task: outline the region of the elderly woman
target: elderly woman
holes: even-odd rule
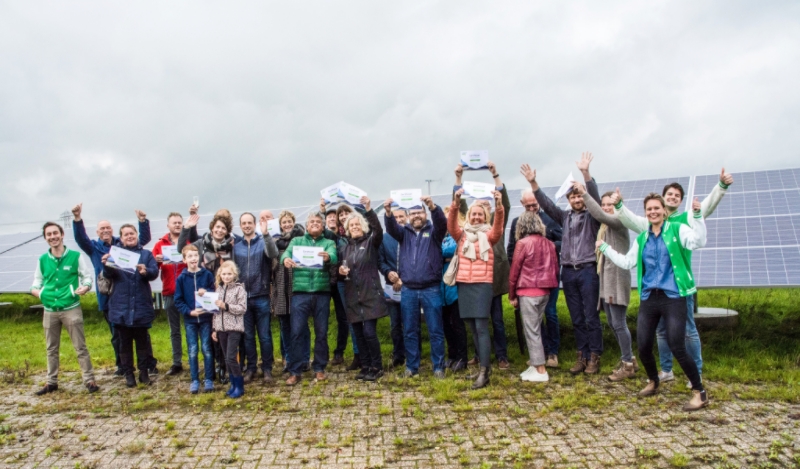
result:
[[[639,367],[632,353],[632,341],[626,318],[627,308],[630,299],[631,283],[631,276],[629,271],[620,268],[611,262],[605,262],[602,254],[598,252],[597,270],[599,278],[599,295],[598,310],[605,311],[609,325],[613,330],[621,352],[621,361],[608,378],[611,382],[618,382],[628,378],[633,378]],[[613,192],[607,192],[601,196],[600,205],[588,194],[582,184],[575,182],[572,190],[582,196],[587,209],[594,219],[601,223],[596,241],[604,241],[617,252],[627,252],[630,246],[629,231],[615,214],[612,199]]]
[[[344,282],[345,304],[347,320],[353,328],[360,353],[361,370],[356,379],[374,382],[383,376],[382,356],[377,331],[377,320],[388,315],[388,311],[380,281],[379,260],[379,251],[383,237],[383,230],[377,216],[370,206],[370,200],[365,196],[360,199],[366,210],[364,215],[353,211],[345,221],[345,243],[339,247],[338,252],[340,262],[339,275]]]
[[[558,287],[557,273],[559,264],[554,243],[546,238],[545,225],[537,213],[526,211],[520,216],[516,225],[516,245],[509,280],[509,301],[515,308],[519,308],[529,355],[529,368],[519,376],[523,381],[542,382],[550,381],[545,367],[546,359],[542,342],[541,329],[543,316],[552,289]]]
[[[133,360],[133,342],[136,342],[136,353],[139,370],[139,382],[149,385],[148,365],[153,359],[152,347],[149,335],[149,330],[155,317],[150,282],[158,277],[159,270],[153,255],[139,244],[137,228],[130,224],[124,224],[120,229],[121,248],[139,255],[139,261],[134,272],[118,269],[108,265],[109,254],[104,255],[100,261],[104,264],[103,275],[114,283],[109,299],[109,320],[119,332],[120,342],[120,357],[121,367],[128,387],[136,387]]]
[[[652,349],[659,321],[663,319],[666,325],[667,340],[674,356],[691,382],[693,397],[684,407],[684,411],[694,411],[708,405],[708,399],[696,364],[687,353],[685,343],[687,312],[685,297],[696,292],[691,266],[690,251],[704,247],[706,240],[706,231],[700,204],[696,198],[693,203],[694,217],[688,217],[688,224],[665,220],[667,212],[664,200],[658,193],[651,193],[644,198],[645,213],[650,228],[638,235],[627,254],[618,253],[607,243],[597,240],[597,247],[613,263],[625,270],[637,267],[638,288],[641,300],[637,322],[637,340],[640,358],[649,378],[647,386],[638,394],[643,397],[656,394],[659,386],[659,375]]]
[[[489,226],[490,213],[486,206],[478,203],[473,203],[468,212],[467,222],[462,229],[458,222],[458,209],[464,189],[455,192],[448,218],[448,232],[458,244],[457,252],[445,276],[448,281],[454,273],[458,289],[458,298],[460,315],[468,324],[474,336],[478,338],[478,352],[480,367],[472,386],[473,390],[489,385],[491,344],[489,333],[490,312],[493,295],[493,268],[494,256],[492,246],[502,239],[505,211],[501,203],[501,192],[493,191],[496,209],[493,224]]]
[[[290,312],[292,293],[292,287],[293,271],[284,267],[282,263],[278,260],[285,251],[292,239],[305,235],[305,230],[302,225],[296,223],[296,218],[292,211],[285,210],[280,212],[278,219],[281,230],[281,236],[275,240],[279,255],[273,261],[273,272],[271,300],[272,313],[278,318],[280,327],[280,348],[284,363],[283,373],[288,373],[289,368],[288,355],[289,357],[291,331]],[[305,357],[306,369],[310,357]],[[305,347],[306,351],[310,347]]]

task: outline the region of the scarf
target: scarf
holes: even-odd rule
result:
[[[479,254],[482,261],[488,262],[489,258],[489,252],[492,248],[492,247],[488,240],[487,232],[491,229],[490,225],[484,223],[480,225],[474,226],[467,223],[463,229],[466,239],[462,246],[462,254],[467,258],[473,261],[477,259],[474,242],[479,242]]]
[[[224,260],[230,259],[233,249],[233,238],[229,235],[225,237],[221,243],[214,240],[210,233],[205,233],[203,236],[203,245],[204,249],[203,260],[204,266],[214,274]]]
[[[285,251],[292,239],[299,236],[302,236],[306,233],[302,225],[296,224],[289,233],[281,233],[280,237],[276,239],[276,245],[279,251]]]
[[[596,250],[597,262],[597,272],[599,276],[603,270],[604,256],[600,251],[598,247]],[[607,224],[601,224],[597,236],[597,241],[605,241],[605,239],[608,228]]]

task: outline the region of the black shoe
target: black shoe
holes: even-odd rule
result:
[[[179,374],[183,371],[183,369],[181,365],[172,365],[168,371],[166,372],[166,376],[173,376]]]
[[[335,354],[333,360],[331,360],[330,365],[335,366],[344,364],[344,357],[340,354]]]
[[[288,374],[289,372],[289,365],[287,364],[285,364],[282,370],[282,374]]]
[[[221,368],[218,374],[217,373],[219,383],[221,384],[225,384],[229,383],[229,381],[226,370],[222,369]]]
[[[353,362],[345,369],[348,371],[353,371],[361,369],[361,363],[360,358],[358,354],[355,354],[354,357]]]
[[[152,367],[153,368],[148,369],[148,374],[151,375],[158,375],[159,373],[159,371],[156,366]]]
[[[309,363],[307,362],[305,362],[301,367],[301,372],[307,372],[311,370],[311,367]]]
[[[132,371],[131,373],[129,373],[125,374],[126,386],[130,388],[136,387],[136,380],[134,375]]]
[[[364,381],[373,382],[377,381],[380,377],[381,378],[384,374],[382,369],[371,369],[364,379]]]
[[[405,365],[405,358],[403,358],[397,357],[399,358],[394,358],[392,363],[392,367],[397,367]]]
[[[56,384],[46,384],[43,388],[36,392],[35,391],[35,395],[40,396],[53,392],[58,390],[58,385]]]
[[[117,368],[113,375],[115,377],[120,377],[124,376],[124,373],[122,369],[121,368]]]
[[[90,394],[96,392],[100,389],[94,381],[90,382],[85,385],[87,389]]]
[[[467,368],[466,360],[460,359],[452,362],[450,367],[451,371],[455,372],[459,371],[464,370]]]
[[[263,370],[263,379],[262,379],[264,384],[272,384],[274,381],[271,370]]]
[[[151,382],[148,371],[146,370],[141,370],[139,374],[139,382],[146,385],[150,385],[152,383]]]
[[[256,370],[246,370],[243,375],[243,384],[247,384],[251,383],[253,379],[256,374]]]
[[[365,380],[366,376],[369,374],[370,370],[367,368],[362,368],[360,372],[355,376],[355,379],[361,381]]]

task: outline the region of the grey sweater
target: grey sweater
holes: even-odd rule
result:
[[[631,275],[630,271],[622,269],[606,259],[602,254],[598,258],[599,290],[599,299],[611,304],[627,306],[629,304],[631,288]],[[611,246],[615,251],[627,253],[630,247],[629,229],[625,228],[617,215],[610,215],[603,211],[598,203],[586,193],[583,197],[587,209],[594,219],[607,226],[606,232],[603,240]]]
[[[597,234],[600,224],[587,210],[576,212],[569,208],[565,210],[558,208],[555,203],[540,189],[533,193],[542,209],[551,218],[562,227],[561,265],[568,266],[582,264],[596,261],[595,244]],[[596,182],[592,179],[586,183],[587,192],[598,204],[600,199]]]

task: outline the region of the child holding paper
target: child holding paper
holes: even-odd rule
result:
[[[247,293],[243,285],[237,282],[239,278],[239,269],[233,261],[225,261],[218,270],[216,276],[216,287],[219,293],[219,297],[215,303],[220,312],[213,315],[213,328],[212,337],[214,341],[218,341],[229,373],[231,386],[226,395],[232,398],[240,398],[244,393],[244,383],[241,368],[237,357],[240,341],[244,333],[244,315],[247,309]]]
[[[183,316],[186,336],[191,378],[190,392],[195,395],[199,390],[198,339],[201,343],[204,361],[204,392],[213,392],[214,360],[211,349],[211,338],[212,318],[211,314],[196,306],[195,295],[203,296],[206,292],[215,290],[215,279],[212,273],[199,265],[200,256],[197,247],[193,245],[187,245],[181,250],[186,269],[181,273],[176,281],[175,300],[175,305]]]

